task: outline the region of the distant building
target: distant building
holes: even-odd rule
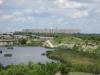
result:
[[[0,46],[9,46],[13,45],[14,41],[15,40],[7,39],[0,39]]]
[[[80,33],[80,29],[23,29],[22,32],[27,32],[40,33]]]
[[[52,37],[44,37],[40,36],[39,38],[42,40],[50,40],[54,38]]]
[[[0,46],[4,46],[13,45],[14,43],[14,38],[9,35],[0,35]]]
[[[17,39],[28,39],[29,37],[30,36],[22,35],[14,35],[14,38]]]

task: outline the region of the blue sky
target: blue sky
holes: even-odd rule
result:
[[[100,0],[0,0],[0,32],[17,31],[15,30],[38,28],[64,28],[62,29],[76,28],[81,29],[81,32],[84,33],[100,33]]]

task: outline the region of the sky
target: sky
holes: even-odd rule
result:
[[[59,28],[66,29],[80,29],[82,33],[100,33],[100,0],[0,0],[0,32],[9,32],[16,31],[24,29],[35,29],[40,28],[38,29],[44,28],[48,28],[48,29],[52,28],[56,29],[55,28],[61,29]]]

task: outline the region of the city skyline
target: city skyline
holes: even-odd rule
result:
[[[54,28],[63,29],[80,29],[81,31],[81,33],[100,33],[100,0],[0,0],[0,32],[8,32],[19,31],[23,29],[41,29],[45,28],[49,29],[51,28],[56,29]]]
[[[80,33],[80,29],[24,29],[20,32],[27,32],[40,33]]]

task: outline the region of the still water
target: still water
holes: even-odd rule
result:
[[[2,53],[0,53],[0,63],[4,66],[11,65],[9,64],[14,64],[27,63],[31,61],[32,62],[37,63],[41,62],[42,63],[51,62],[55,62],[55,61],[50,59],[45,56],[44,56],[40,54],[44,53],[49,50],[53,50],[52,49],[48,49],[41,47],[14,47],[14,49],[8,49],[5,47],[0,47],[0,51],[2,51]],[[12,54],[12,56],[6,57],[8,56],[5,57],[4,55],[7,54]]]

